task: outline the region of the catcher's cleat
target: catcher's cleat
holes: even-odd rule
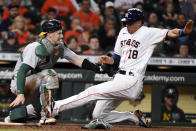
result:
[[[138,117],[139,121],[139,126],[146,127],[144,128],[149,128],[151,125],[146,119],[143,115],[141,111],[139,110],[137,110],[133,113]]]
[[[84,129],[101,129],[108,130],[113,127],[111,126],[113,125],[108,124],[110,123],[103,122],[105,121],[98,119],[94,119],[96,120],[92,120],[89,124],[87,124],[81,128]]]
[[[48,118],[44,117],[46,118],[42,117],[39,122],[40,124],[45,125],[55,125],[57,121],[55,118]]]

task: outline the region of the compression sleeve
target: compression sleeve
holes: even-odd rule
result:
[[[17,90],[18,94],[24,94],[24,89],[26,77],[26,73],[30,70],[32,69],[32,67],[28,65],[23,63],[20,67],[18,72],[17,75]]]
[[[114,63],[115,65],[119,65],[120,59],[121,59],[120,55],[115,54],[111,57],[114,59]]]

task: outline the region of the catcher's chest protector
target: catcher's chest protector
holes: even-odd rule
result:
[[[44,38],[45,39],[40,39],[37,41],[41,44],[40,45],[36,47],[35,52],[35,54],[42,60],[38,63],[37,68],[39,69],[43,69],[52,68],[56,63],[59,58],[63,56],[63,54],[64,50],[62,45],[61,44],[55,47],[46,39]]]

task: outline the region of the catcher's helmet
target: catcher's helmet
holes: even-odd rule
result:
[[[127,23],[131,23],[135,22],[139,20],[142,20],[143,21],[144,14],[143,11],[137,8],[130,8],[132,9],[127,9],[129,10],[125,11],[125,14],[123,15],[125,15],[123,19],[121,19],[121,21]]]
[[[51,19],[53,20],[48,20],[43,23],[41,27],[42,27],[42,33],[41,31],[40,36],[45,34],[48,33],[54,32],[62,29],[62,27],[60,21],[59,21],[55,19]]]

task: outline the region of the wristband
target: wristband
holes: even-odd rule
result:
[[[179,32],[179,36],[185,36],[187,34],[185,34],[183,29],[180,29]]]
[[[119,65],[120,59],[121,59],[120,55],[115,54],[111,57],[114,59],[114,64]]]

